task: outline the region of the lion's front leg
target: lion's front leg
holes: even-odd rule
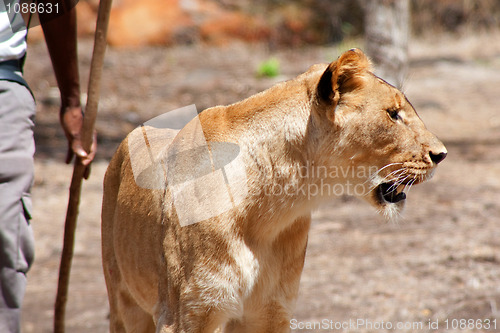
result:
[[[181,315],[177,315],[172,322],[168,322],[163,318],[169,318],[161,313],[157,324],[157,333],[214,333],[223,332],[221,329],[227,319],[220,311],[214,311],[206,307],[201,307],[197,308],[194,308]]]
[[[289,310],[291,308],[291,304],[283,304],[283,302],[275,301],[270,301],[258,311],[244,315],[246,316],[241,320],[233,320],[227,324],[223,332],[226,333],[283,333],[290,332],[290,324],[291,314]]]
[[[234,299],[221,291],[207,298],[207,294],[201,291],[199,284],[191,282],[178,288],[165,288],[166,282],[160,283],[160,297],[161,303],[156,306],[155,320],[157,329],[156,333],[206,333],[223,332],[222,328],[228,320],[232,309],[236,307],[235,303],[227,302],[223,300]]]

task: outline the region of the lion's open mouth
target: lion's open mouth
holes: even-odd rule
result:
[[[386,202],[389,203],[396,203],[402,201],[406,199],[406,194],[403,192],[404,186],[398,186],[394,183],[387,182],[389,183],[383,183],[379,185],[376,189],[378,200],[382,203]]]

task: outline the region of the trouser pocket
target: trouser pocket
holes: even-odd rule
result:
[[[5,322],[6,318],[10,316],[19,317],[18,309],[21,308],[26,286],[26,273],[29,269],[34,259],[34,241],[32,229],[30,224],[31,216],[31,199],[28,194],[25,194],[12,205],[1,218],[3,218],[0,241],[2,255],[0,258],[0,285],[1,289],[0,298],[0,332],[4,332],[4,328],[1,324]]]
[[[25,273],[29,270],[34,259],[34,238],[33,231],[31,226],[32,212],[32,205],[31,198],[28,194],[24,194],[21,199],[22,208],[19,224],[18,244],[18,248],[17,271]]]

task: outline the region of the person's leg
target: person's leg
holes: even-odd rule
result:
[[[20,332],[20,313],[26,285],[26,274],[33,260],[34,252],[33,235],[30,224],[31,214],[31,206],[30,191],[33,180],[33,160],[34,148],[33,131],[35,108],[33,99],[29,91],[22,85],[6,81],[0,81],[0,332]]]

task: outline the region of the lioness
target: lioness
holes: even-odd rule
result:
[[[312,66],[306,73],[235,104],[206,109],[174,136],[165,129],[140,128],[131,133],[118,149],[109,166],[105,177],[102,213],[102,244],[104,272],[109,295],[111,332],[288,332],[305,257],[311,209],[340,192],[331,190],[340,187],[367,200],[388,218],[398,215],[406,199],[405,188],[429,179],[447,153],[443,144],[428,131],[403,93],[373,74],[367,57],[357,48],[346,52],[330,64]],[[245,177],[236,178],[236,186],[230,184],[231,170],[226,170],[227,198],[222,196],[220,188],[204,189],[204,181],[188,190],[188,200],[181,199],[172,188],[190,181],[189,176],[207,162],[195,148],[191,149],[192,154],[182,155],[182,148],[201,134],[206,141],[206,148],[210,155],[208,166],[214,173],[225,165],[215,165],[216,144],[227,143],[237,150],[226,161],[238,160]],[[229,208],[188,223],[181,223],[181,217],[197,211],[203,200],[209,198],[212,209],[230,203]],[[165,151],[152,157],[151,147],[161,145],[164,139]],[[139,145],[139,138],[144,138],[146,145]],[[156,167],[150,161],[160,161]],[[139,176],[136,168],[144,170]],[[133,155],[136,167],[131,165]]]

